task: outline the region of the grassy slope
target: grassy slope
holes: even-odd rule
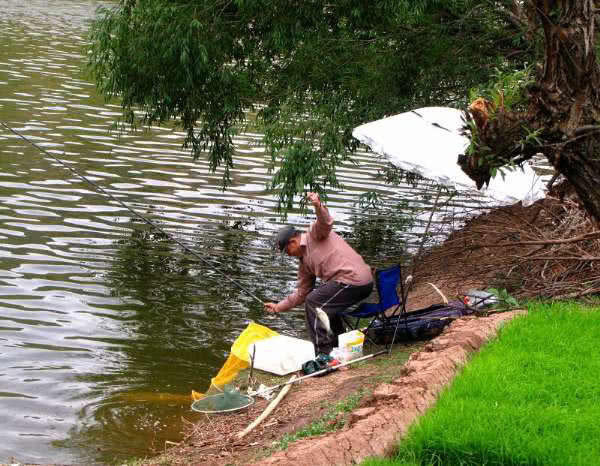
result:
[[[499,338],[485,347],[464,369],[449,389],[445,391],[434,408],[412,428],[407,438],[399,444],[398,458],[386,460],[378,459],[365,461],[364,465],[432,464],[441,465],[600,465],[600,313],[582,309],[576,304],[556,303],[552,305],[531,304],[529,316],[516,319],[500,332]]]

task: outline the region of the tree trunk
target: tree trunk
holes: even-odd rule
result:
[[[564,151],[558,156],[549,158],[553,163],[556,169],[563,174],[573,187],[584,207],[587,212],[598,221],[600,221],[600,142],[597,138],[593,138],[589,145],[595,149],[572,150]]]
[[[533,96],[538,116],[546,116],[546,131],[556,134],[548,138],[555,143],[544,149],[545,155],[553,165],[573,186],[588,213],[600,221],[600,113],[600,72],[595,51],[595,34],[594,5],[592,0],[534,0],[532,4],[545,35],[545,60],[543,72],[539,79],[538,96]]]
[[[559,130],[568,137],[572,136],[577,128],[585,122],[598,122],[599,112],[599,96],[600,74],[595,51],[595,30],[593,0],[533,0],[533,4],[545,37],[545,60],[543,73],[539,80],[540,87],[539,98],[534,101],[540,111],[549,115]]]

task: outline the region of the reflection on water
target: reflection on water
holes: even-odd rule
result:
[[[232,173],[233,185],[226,193],[220,190],[221,173],[209,174],[207,163],[180,151],[183,134],[165,128],[118,136],[108,131],[119,112],[117,105],[104,103],[80,70],[86,58],[81,53],[87,22],[99,2],[78,0],[0,0],[0,118],[125,203],[156,222],[165,231],[201,256],[192,255],[159,231],[139,222],[131,213],[8,131],[0,131],[0,427],[0,463],[13,458],[30,462],[89,462],[143,455],[164,447],[164,440],[179,440],[182,418],[195,419],[186,400],[192,389],[203,391],[224,360],[231,343],[251,319],[286,333],[304,335],[301,310],[268,320],[256,300],[242,291],[236,284],[267,300],[279,299],[294,288],[296,262],[273,253],[269,243],[272,233],[281,225],[273,196],[263,190],[268,176],[257,134],[241,134],[236,141],[239,161]],[[344,192],[331,193],[328,203],[337,221],[337,227],[373,266],[399,262],[406,245],[416,245],[423,226],[419,216],[431,203],[432,186],[383,186],[373,178],[381,162],[363,153],[357,167],[350,165],[339,170]],[[380,212],[365,212],[354,205],[359,194],[371,188],[389,200]],[[287,221],[304,228],[312,218],[292,213]],[[452,200],[469,206],[470,200]]]

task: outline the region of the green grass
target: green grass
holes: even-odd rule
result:
[[[307,426],[290,434],[285,434],[274,446],[274,451],[283,450],[287,448],[290,444],[299,439],[323,434],[329,432],[342,428],[345,424],[347,416],[359,405],[360,401],[365,393],[364,389],[359,391],[351,395],[337,403],[329,409],[325,415],[311,423]]]
[[[600,313],[573,303],[535,304],[529,306],[529,316],[517,318],[500,331],[499,338],[482,349],[442,395],[434,408],[409,430],[408,436],[399,444],[397,455],[394,459],[371,459],[364,462],[364,466],[404,465],[600,465]]]

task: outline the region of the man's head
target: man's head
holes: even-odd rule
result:
[[[277,234],[275,240],[275,246],[279,249],[280,253],[285,251],[290,256],[300,257],[302,254],[300,243],[300,231],[296,230],[293,226],[289,225],[280,229]]]

